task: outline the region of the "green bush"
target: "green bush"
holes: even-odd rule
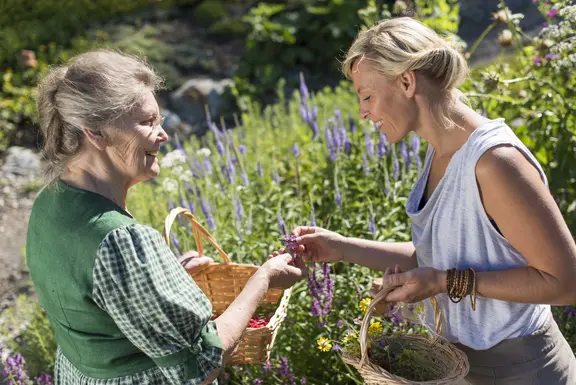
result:
[[[216,37],[228,40],[236,38],[242,38],[246,36],[248,32],[248,27],[246,23],[242,21],[228,18],[224,18],[212,24],[208,30],[208,32],[212,37]]]
[[[194,17],[196,22],[201,25],[205,26],[209,26],[218,21],[227,17],[228,13],[222,1],[218,0],[205,0],[197,6],[194,11]]]

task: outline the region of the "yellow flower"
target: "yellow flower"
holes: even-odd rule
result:
[[[366,312],[372,300],[371,298],[366,298],[362,299],[359,306],[361,311],[364,313]]]
[[[332,345],[330,341],[327,338],[323,337],[319,337],[317,341],[319,351],[328,352],[332,349]]]
[[[347,336],[346,334],[343,339],[343,343],[347,343],[352,342],[358,338],[356,331],[350,330],[347,332]]]
[[[373,335],[382,333],[383,329],[383,324],[382,326],[381,322],[376,321],[378,322],[374,322],[369,326],[369,330],[368,331],[370,335]]]

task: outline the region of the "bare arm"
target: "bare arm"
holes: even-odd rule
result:
[[[347,238],[343,248],[343,261],[361,265],[373,269],[381,271],[385,271],[387,267],[393,267],[399,264],[401,271],[408,271],[418,267],[417,264],[415,248],[412,242],[384,242],[374,241],[356,238]]]
[[[476,170],[477,178],[486,211],[496,223],[504,236],[516,250],[526,258],[529,266],[502,271],[482,272],[477,274],[477,293],[482,296],[511,302],[530,303],[543,303],[557,305],[576,304],[576,244],[555,202],[543,183],[538,172],[517,149],[510,147],[498,147],[486,153],[479,161]]]
[[[269,278],[265,269],[260,268],[250,279],[240,294],[232,303],[222,315],[218,317],[215,321],[218,334],[224,348],[222,356],[222,368],[213,371],[201,385],[207,385],[212,383],[218,376],[220,371],[230,359],[250,319],[256,310],[259,303],[265,295],[269,286]]]
[[[218,331],[218,335],[224,347],[223,358],[223,366],[229,360],[253,314],[256,310],[260,302],[264,297],[269,287],[269,278],[265,269],[260,268],[250,279],[238,297],[232,303],[221,316],[216,319],[216,326]]]

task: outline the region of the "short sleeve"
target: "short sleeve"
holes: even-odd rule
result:
[[[110,231],[99,246],[93,274],[93,296],[96,304],[110,315],[127,338],[158,365],[170,384],[199,384],[206,380],[207,376],[222,365],[222,347],[214,322],[210,321],[212,310],[209,300],[180,265],[172,252],[164,242],[159,232],[148,226],[134,224]]]

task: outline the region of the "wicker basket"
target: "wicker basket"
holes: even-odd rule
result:
[[[177,216],[181,215],[191,223],[197,252],[202,256],[204,251],[203,242],[204,238],[214,246],[224,263],[213,263],[202,269],[191,274],[195,282],[210,300],[215,313],[222,314],[241,292],[250,278],[260,268],[254,265],[232,263],[228,256],[217,243],[209,232],[203,227],[189,210],[180,207],[172,210],[166,218],[164,228],[164,240],[168,245],[170,230]],[[259,305],[274,304],[279,304],[274,314],[267,325],[261,328],[247,328],[244,333],[240,342],[234,352],[229,363],[231,365],[264,363],[269,359],[271,350],[279,327],[286,317],[288,303],[291,295],[291,288],[286,290],[276,289],[270,289]]]
[[[364,379],[367,385],[395,385],[400,384],[441,385],[456,384],[466,376],[469,370],[469,363],[466,355],[445,339],[440,336],[442,327],[443,317],[435,299],[431,297],[430,301],[433,307],[436,332],[435,336],[411,335],[403,335],[386,337],[389,342],[399,342],[405,347],[424,353],[431,364],[432,369],[435,374],[436,380],[423,382],[413,381],[394,375],[383,368],[370,362],[367,353],[367,340],[371,317],[378,305],[387,304],[383,300],[394,287],[388,287],[381,290],[372,301],[363,319],[359,337],[361,357],[343,354],[344,362],[356,368]]]

